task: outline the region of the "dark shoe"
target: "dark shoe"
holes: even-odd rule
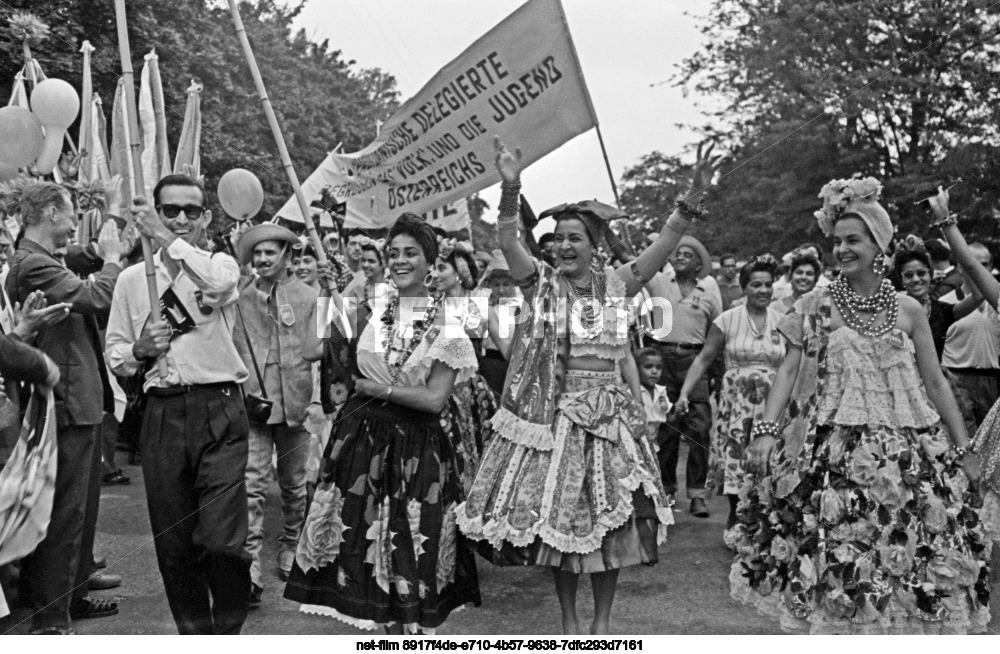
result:
[[[107,567],[107,560],[105,556],[102,556],[95,559],[93,563],[96,570],[103,569]]]
[[[30,630],[30,635],[76,635],[76,632],[69,628],[49,627]]]
[[[690,513],[696,517],[701,518],[706,518],[710,517],[710,514],[704,499],[700,498],[695,498],[691,500]]]
[[[262,602],[263,588],[262,587],[252,582],[252,585],[249,602],[249,609],[259,608]]]
[[[278,576],[281,581],[288,581],[295,556],[295,552],[291,550],[283,550],[278,557]]]
[[[130,485],[130,478],[124,475],[120,469],[102,475],[102,486],[125,485]]]
[[[119,587],[122,583],[122,576],[101,572],[94,572],[88,579],[88,590],[105,590]]]
[[[73,620],[77,620],[108,617],[118,615],[119,611],[117,603],[111,601],[92,598],[90,597],[76,598],[71,601],[70,610],[70,615]]]

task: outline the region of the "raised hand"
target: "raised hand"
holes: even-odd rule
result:
[[[710,186],[715,175],[721,155],[712,155],[715,146],[714,142],[708,144],[708,148],[704,148],[705,143],[701,142],[697,148],[696,160],[693,170],[690,189],[688,197],[692,199],[700,194]]]
[[[105,262],[117,263],[125,253],[126,244],[121,239],[120,233],[114,220],[108,219],[102,227],[99,233],[96,246],[98,254]]]
[[[495,165],[504,182],[509,184],[518,183],[522,167],[521,163],[522,155],[519,147],[516,146],[512,154],[501,141],[499,136],[494,136]]]
[[[66,318],[72,305],[68,303],[63,303],[47,306],[47,301],[42,291],[35,291],[26,298],[23,306],[15,305],[15,316],[16,326],[13,331],[24,341],[34,337],[38,330],[43,327],[57,323]]]
[[[931,197],[927,200],[931,208],[934,217],[936,221],[944,220],[948,218],[950,214],[949,207],[949,194],[948,190],[938,185],[938,195]]]
[[[121,175],[114,175],[109,181],[105,189],[105,201],[108,214],[121,218],[126,218],[123,214],[125,210],[123,199],[123,180]]]
[[[321,288],[326,289],[337,289],[337,276],[332,264],[329,260],[322,262],[317,262],[316,266],[318,275],[317,280]]]

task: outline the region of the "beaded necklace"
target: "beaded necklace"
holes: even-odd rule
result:
[[[768,313],[766,309],[764,311],[764,324],[761,330],[759,332],[757,329],[752,318],[749,308],[746,308],[745,314],[748,326],[751,334],[754,338],[758,338],[767,332],[768,324]]]
[[[606,280],[603,272],[593,272],[590,284],[586,286],[576,286],[569,279],[562,275],[568,287],[571,305],[571,310],[579,301],[581,304],[581,324],[587,332],[593,331],[603,316],[603,307],[605,295]],[[581,302],[586,300],[596,299],[602,308],[596,309],[591,302]]]
[[[391,300],[386,312],[382,317],[382,321],[385,325],[385,334],[383,338],[383,357],[385,365],[392,375],[392,385],[396,385],[403,366],[420,343],[434,321],[438,311],[440,302],[440,298],[432,297],[422,317],[413,323],[413,334],[408,345],[404,349],[397,348],[393,345],[397,330],[394,324],[400,296],[396,295]],[[399,356],[394,363],[390,364],[389,360],[391,352],[400,352]],[[401,342],[404,340],[402,334],[398,334]]]
[[[850,287],[845,277],[841,276],[830,286],[831,294],[846,324],[859,334],[871,337],[880,337],[888,333],[895,327],[898,311],[898,298],[891,284],[886,278],[882,278],[878,292],[870,297],[862,297]],[[880,326],[875,326],[879,313],[886,310],[886,317]],[[870,313],[872,318],[866,319],[859,314]]]

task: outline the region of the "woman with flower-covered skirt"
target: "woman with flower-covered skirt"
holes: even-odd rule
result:
[[[403,214],[389,231],[387,254],[390,273],[399,293],[384,307],[377,307],[355,344],[358,377],[326,450],[322,474],[301,536],[285,597],[302,604],[301,611],[333,617],[363,629],[385,626],[387,633],[428,632],[439,626],[454,609],[467,603],[481,603],[474,558],[457,531],[454,507],[464,498],[459,473],[463,464],[455,444],[442,428],[440,417],[455,384],[468,380],[477,369],[474,349],[461,330],[445,330],[445,313],[437,300],[429,297],[424,281],[439,249],[434,231],[416,215]]]
[[[741,491],[736,558],[730,576],[732,596],[780,620],[783,629],[816,633],[962,633],[982,631],[989,620],[987,568],[990,547],[976,508],[981,501],[972,486],[980,474],[979,457],[967,451],[968,438],[954,399],[939,367],[924,307],[908,296],[897,296],[885,275],[894,226],[877,199],[881,185],[870,178],[833,181],[823,189],[824,208],[816,214],[822,230],[834,238],[834,254],[843,272],[836,282],[802,297],[778,325],[789,349],[772,385],[763,418],[754,424],[748,458],[748,478]]]

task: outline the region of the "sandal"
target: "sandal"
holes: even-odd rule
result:
[[[126,485],[130,484],[130,477],[124,476],[122,470],[119,469],[112,472],[106,473],[102,475],[102,485],[106,486],[117,485]]]
[[[70,606],[70,616],[74,620],[109,617],[119,614],[118,604],[107,600],[85,597],[73,599]]]

